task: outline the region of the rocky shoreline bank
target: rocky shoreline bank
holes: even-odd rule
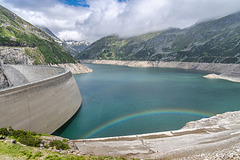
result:
[[[169,68],[175,68],[189,70],[198,71],[202,71],[210,73],[218,74],[218,76],[207,76],[204,78],[211,78],[211,79],[215,78],[219,79],[223,79],[235,82],[240,82],[240,64],[231,64],[211,63],[205,63],[185,62],[169,62],[149,61],[128,61],[108,60],[83,60],[80,62],[86,63],[101,64],[116,65],[132,67],[150,67]]]
[[[72,72],[72,74],[79,74],[93,72],[93,70],[84,65],[80,63],[66,63],[64,64],[52,64],[49,66],[54,66],[59,67],[66,68]]]

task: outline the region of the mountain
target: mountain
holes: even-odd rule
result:
[[[7,9],[0,5],[0,44],[1,53],[0,56],[1,59],[7,59],[7,61],[15,61],[21,59],[19,57],[9,60],[9,54],[12,54],[14,57],[14,53],[9,53],[9,48],[14,52],[19,51],[15,53],[20,53],[24,55],[23,60],[25,56],[29,58],[27,59],[33,60],[33,64],[47,64],[70,63],[74,63],[77,61],[69,54],[52,38],[47,34],[41,30],[32,25],[21,18]]]
[[[53,32],[46,27],[44,26],[35,26],[45,32],[50,36],[60,45],[70,54],[74,57],[77,55],[87,47],[90,45],[90,42],[84,41],[66,40],[62,40],[57,37]]]
[[[42,26],[36,25],[36,27],[43,31],[53,38],[56,42],[61,41],[51,30],[44,26]]]
[[[69,52],[67,53],[70,53],[74,58],[77,55],[90,45],[90,43],[86,41],[82,41],[68,40],[64,40],[61,42],[61,46]]]
[[[230,63],[240,63],[240,12],[232,14],[225,17],[209,21],[199,23],[184,29],[172,28],[161,31],[128,38],[121,38],[116,35],[111,35],[103,38],[93,43],[78,55],[74,58],[81,59],[99,59],[122,60],[133,60],[166,61],[201,62]]]

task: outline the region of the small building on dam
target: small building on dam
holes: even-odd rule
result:
[[[80,108],[82,100],[80,92],[76,82],[70,71],[66,69],[58,67],[42,66],[18,65],[3,65],[2,67],[5,75],[7,76],[8,82],[11,86],[7,88],[0,90],[0,128],[7,127],[11,126],[12,128],[17,129],[28,130],[40,133],[44,132],[50,134],[56,130],[69,120],[77,111]]]

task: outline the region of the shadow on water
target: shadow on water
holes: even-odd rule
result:
[[[82,107],[82,103],[80,107],[75,114],[64,124],[58,129],[54,132],[53,131],[52,135],[56,135],[57,136],[61,135],[64,130],[69,126],[76,117],[80,111]]]

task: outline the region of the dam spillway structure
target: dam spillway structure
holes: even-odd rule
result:
[[[0,90],[0,128],[7,127],[11,126],[12,128],[33,131],[39,133],[45,133],[50,134],[55,131],[65,123],[77,112],[80,107],[82,102],[82,98],[77,84],[71,72],[65,68],[45,66],[16,65],[15,65],[3,65],[2,67],[7,78],[12,87],[6,88]]]

